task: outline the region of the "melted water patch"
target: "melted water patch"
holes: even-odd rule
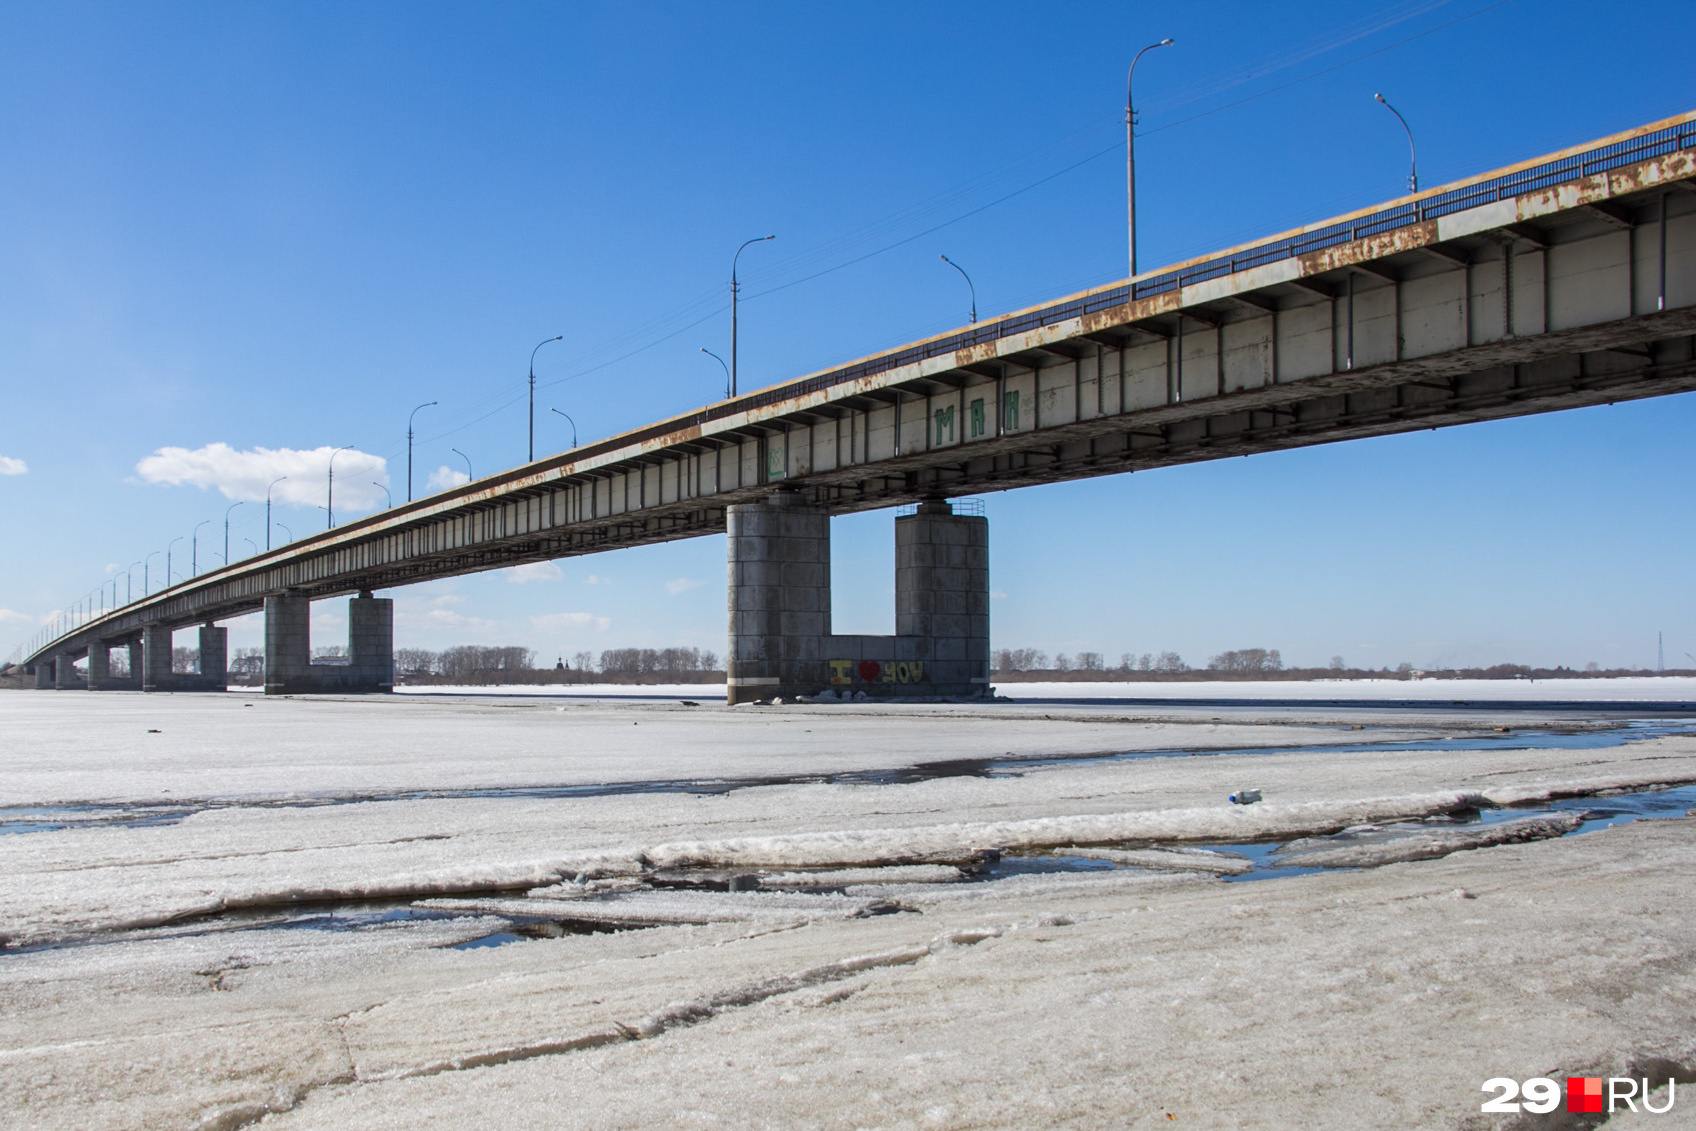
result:
[[[1301,837],[1306,850],[1321,844],[1343,846],[1359,842],[1367,829],[1377,843],[1416,836],[1436,829],[1486,825],[1576,813],[1583,818],[1577,827],[1563,836],[1577,836],[1627,824],[1640,819],[1682,818],[1696,809],[1696,784],[1668,788],[1560,799],[1349,829],[1324,837]],[[1357,870],[1352,866],[1312,866],[1300,864],[1301,855],[1278,858],[1294,841],[1247,841],[1184,845],[1250,861],[1252,868],[1239,874],[1220,877],[1229,882],[1246,882],[1334,871]],[[1066,855],[1063,850],[1046,855],[1008,856],[986,867],[978,878],[990,880],[1018,874],[1090,872],[1138,867],[1095,858]]]
[[[385,793],[247,801],[233,800],[127,804],[67,804],[0,808],[0,835],[98,828],[148,828],[174,824],[196,813],[225,809],[305,808],[374,802],[447,799],[570,799],[647,794],[721,795],[745,788],[815,784],[870,785],[910,784],[946,778],[1016,776],[1031,769],[1090,762],[1113,762],[1171,758],[1311,754],[1340,755],[1422,750],[1456,750],[1605,749],[1665,736],[1696,733],[1689,721],[1634,720],[1619,726],[1593,730],[1512,732],[1377,742],[1217,748],[1178,748],[1024,758],[956,759],[885,770],[755,777],[660,780],[567,785],[400,791]]]

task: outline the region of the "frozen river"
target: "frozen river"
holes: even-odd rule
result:
[[[699,1126],[1477,1126],[1483,1079],[1623,1070],[1652,1056],[1696,1062],[1696,917],[1677,893],[1694,872],[1696,719],[1622,713],[1614,688],[1609,709],[1468,706],[1078,702],[729,708],[704,700],[434,694],[367,699],[16,692],[0,702],[0,1103],[16,1127],[268,1127]]]

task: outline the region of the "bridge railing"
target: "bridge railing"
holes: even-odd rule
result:
[[[1623,140],[1604,144],[1453,189],[1392,205],[1331,225],[1248,246],[1163,273],[971,327],[953,334],[709,407],[699,415],[702,422],[734,415],[924,360],[1076,318],[1144,298],[1405,227],[1599,173],[1608,172],[1677,151],[1696,148],[1696,121],[1686,121]]]

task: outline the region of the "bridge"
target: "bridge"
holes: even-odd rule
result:
[[[730,701],[820,692],[981,696],[989,683],[987,521],[947,502],[978,493],[1681,392],[1696,388],[1696,111],[954,331],[715,404],[348,523],[45,633],[24,656],[40,687],[224,687],[224,619],[264,609],[267,693],[392,687],[392,604],[374,592],[418,581],[728,531]],[[897,635],[841,637],[829,632],[829,516],[917,503],[897,521]],[[348,665],[312,664],[307,631],[309,601],[351,595]],[[200,624],[201,675],[170,673],[171,631]],[[110,649],[130,647],[129,677],[111,676]],[[86,679],[72,664],[88,655]]]

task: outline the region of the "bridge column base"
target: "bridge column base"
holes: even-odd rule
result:
[[[34,671],[36,690],[50,690],[55,688],[55,662],[51,660],[37,660]]]
[[[829,518],[823,510],[807,506],[796,492],[780,491],[764,502],[728,508],[729,626],[727,653],[727,700],[730,704],[831,693],[882,698],[975,698],[989,695],[988,521],[980,516],[957,515],[945,500],[925,501],[915,514],[896,518],[896,636],[849,636],[830,633]]]

